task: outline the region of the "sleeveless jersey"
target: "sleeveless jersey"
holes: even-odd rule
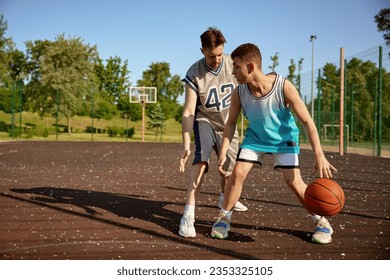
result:
[[[267,95],[262,97],[255,97],[250,91],[246,83],[239,86],[238,91],[242,109],[244,114],[249,121],[249,125],[246,131],[245,138],[240,148],[247,148],[258,152],[275,153],[295,153],[299,154],[299,130],[297,126],[291,110],[287,107],[284,97],[284,86],[285,78],[275,73],[276,77],[273,87]]]
[[[186,76],[182,81],[188,84],[197,94],[197,103],[195,113],[195,121],[207,122],[211,124],[215,131],[223,131],[226,122],[228,118],[229,108],[230,107],[231,95],[237,83],[235,78],[232,74],[232,61],[230,55],[223,55],[222,61],[218,69],[214,70],[207,65],[205,58],[200,59],[190,67],[186,74]]]

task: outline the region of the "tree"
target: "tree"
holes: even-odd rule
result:
[[[298,73],[296,77],[296,80],[295,85],[296,85],[298,89],[300,89],[301,81],[301,72],[303,68],[303,64],[304,58],[300,58],[300,60],[298,62]]]
[[[357,58],[353,58],[346,64],[347,74],[345,78],[347,81],[347,88],[345,88],[345,97],[346,115],[345,122],[349,125],[351,130],[353,125],[353,141],[372,141],[374,124],[374,102],[377,89],[378,72],[379,70],[373,62],[369,61],[365,62]],[[336,112],[340,112],[340,99],[339,95],[340,87],[340,70],[333,64],[327,63],[323,68],[321,80],[321,86],[322,92],[321,97],[322,123],[327,124],[331,123],[332,104]],[[390,74],[383,68],[383,96],[382,100],[383,118],[383,131],[384,141],[390,139]],[[353,113],[353,123],[351,122],[352,111]],[[332,92],[333,96],[334,105],[332,103]]]
[[[126,59],[122,64],[122,59],[117,56],[108,58],[105,67],[100,57],[97,61],[95,68],[95,72],[100,82],[99,86],[99,90],[103,98],[107,101],[113,104],[117,104],[117,103],[121,98],[124,95],[128,96],[129,84],[129,77],[128,62]]]
[[[270,57],[271,61],[272,61],[272,65],[268,67],[270,68],[272,72],[274,72],[276,68],[279,64],[278,60],[279,60],[278,52],[276,52],[275,55]]]
[[[176,115],[174,117],[177,122],[181,123],[182,121],[182,116],[184,108],[184,106],[183,105],[179,105]]]
[[[157,140],[157,137],[159,133],[160,135],[160,141],[162,141],[162,134],[164,131],[166,126],[165,121],[165,116],[164,114],[160,103],[157,103],[151,111],[149,111],[148,115],[149,119],[147,123],[148,129],[154,131]]]
[[[38,40],[34,42],[30,41],[26,43],[28,58],[28,62],[30,83],[27,88],[28,100],[32,110],[38,112],[40,116],[49,115],[54,116],[59,113],[67,118],[68,132],[71,133],[70,118],[82,109],[82,101],[91,96],[92,88],[95,80],[94,69],[95,62],[97,59],[97,51],[95,46],[84,45],[81,39],[76,37],[66,39],[64,35],[59,35],[54,41],[42,40]]]
[[[389,45],[390,47],[390,8],[384,8],[386,9],[381,9],[379,13],[374,17],[377,24],[378,31],[384,33],[383,36],[388,46]]]
[[[333,95],[333,99],[335,99],[336,95],[339,91],[339,86],[340,76],[339,72],[337,68],[334,64],[328,63],[322,68],[321,87],[321,107],[323,111],[327,112],[331,112],[332,108],[332,93]],[[339,99],[337,99],[337,103],[335,100],[335,107],[339,111]]]
[[[99,57],[95,66],[95,73],[99,81],[99,93],[100,97],[98,102],[96,104],[96,115],[98,118],[111,119],[116,113],[118,108],[121,112],[122,117],[137,120],[137,116],[136,111],[131,110],[131,105],[129,102],[128,89],[129,91],[129,72],[127,59],[123,63],[121,58],[117,56],[106,59],[106,66]]]
[[[378,76],[378,70],[375,64],[370,61],[365,62],[356,58],[352,58],[347,64],[347,74],[348,84],[346,100],[347,110],[346,109],[347,116],[347,120],[350,120],[352,109],[354,113],[354,138],[361,140],[367,140],[372,138],[373,133],[374,121],[372,116],[374,115],[374,107],[375,89],[369,87],[370,80],[376,80]],[[352,100],[352,92],[354,95],[354,104],[351,104]]]
[[[117,107],[121,112],[121,116],[126,119],[128,118],[129,119],[133,121],[141,120],[142,118],[142,108],[141,104],[137,103],[130,103],[129,100],[129,96],[127,95],[122,95],[122,96],[118,101]]]
[[[17,92],[22,85],[21,83],[24,76],[26,60],[24,54],[20,51],[15,48],[15,45],[11,38],[6,37],[6,32],[8,28],[7,20],[6,22],[2,13],[0,16],[0,110],[1,110],[7,113],[12,113],[12,92]],[[21,108],[18,107],[21,102],[22,101],[18,99],[16,103],[14,99],[15,108],[19,111]],[[13,97],[19,98],[19,94],[17,94]]]
[[[177,75],[171,76],[169,63],[165,62],[159,62],[153,63],[149,66],[149,69],[143,72],[142,79],[137,81],[137,86],[150,86],[157,87],[157,99],[161,106],[162,110],[164,114],[167,118],[171,118],[175,116],[177,111],[178,105],[177,100],[179,96],[183,94],[184,86],[179,76]],[[150,106],[151,110],[155,106]]]
[[[305,59],[301,58],[298,63],[298,65],[295,64],[293,59],[291,59],[290,64],[289,68],[288,66],[289,73],[287,77],[287,79],[291,81],[296,87],[299,91],[300,87],[300,80],[303,61]],[[298,67],[298,72],[296,75],[295,72]]]
[[[6,36],[6,32],[8,28],[8,24],[5,20],[3,15],[1,13],[0,15],[0,62],[1,60],[0,67],[0,81],[5,82],[10,80],[9,72],[9,68],[8,68],[10,61],[9,55],[9,51],[12,47],[13,43],[11,39],[7,37]]]
[[[296,69],[296,64],[295,64],[293,59],[291,59],[290,62],[290,66],[288,67],[289,73],[287,76],[287,79],[293,83],[295,83],[294,81],[296,77],[295,73]]]
[[[98,95],[94,98],[94,100],[95,104],[93,112],[90,117],[97,118],[98,120],[103,119],[108,120],[112,119],[115,115],[117,111],[116,110],[116,106],[110,102],[109,102],[103,98]]]

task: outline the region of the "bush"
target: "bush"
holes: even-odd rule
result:
[[[8,130],[9,125],[4,122],[5,121],[0,121],[0,132],[7,132]]]
[[[123,129],[116,127],[109,127],[108,129],[108,133],[110,137],[114,137],[125,134],[123,133]]]
[[[35,136],[43,137],[47,137],[49,136],[49,132],[47,128],[45,127],[38,127],[32,130],[35,132]]]
[[[96,135],[97,131],[97,128],[96,127],[92,128],[91,126],[87,126],[85,130],[86,133],[95,133]]]
[[[28,139],[30,139],[34,137],[34,136],[41,137],[45,137],[45,138],[49,136],[49,130],[45,127],[33,127],[33,128],[28,130],[26,133]]]
[[[124,133],[125,138],[127,134],[127,137],[132,138],[135,132],[135,131],[134,127],[128,129],[126,130],[125,128]]]
[[[14,139],[15,138],[19,138],[21,134],[20,131],[19,127],[15,126],[14,125],[14,129],[13,133],[12,132],[12,126],[8,126],[10,127],[7,127],[7,131],[8,131],[10,137],[12,137],[12,134],[13,134]]]

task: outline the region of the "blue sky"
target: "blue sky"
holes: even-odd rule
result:
[[[301,58],[305,58],[302,73],[311,71],[312,44],[310,42],[310,35],[317,35],[314,50],[314,67],[319,68],[328,62],[334,63],[339,60],[340,47],[344,48],[347,57],[385,43],[382,34],[377,31],[374,16],[383,8],[390,7],[390,0],[205,0],[189,1],[168,0],[0,0],[0,12],[8,23],[7,36],[12,37],[20,50],[25,51],[24,41],[45,39],[53,40],[60,34],[64,34],[68,37],[81,37],[86,44],[96,45],[102,60],[114,55],[128,61],[130,72],[130,82],[134,85],[151,63],[164,61],[170,63],[172,75],[177,74],[183,77],[191,64],[201,57],[199,35],[212,25],[222,30],[228,42],[225,46],[225,52],[229,53],[240,44],[250,42],[259,45],[263,55],[263,68],[266,73],[271,62],[270,57],[279,52],[279,65],[276,71],[286,76],[291,58],[296,62]]]

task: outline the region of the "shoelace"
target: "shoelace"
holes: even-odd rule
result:
[[[186,216],[184,220],[185,220],[185,224],[187,227],[191,227],[192,221],[191,217],[190,216]]]
[[[215,222],[213,226],[217,227],[218,226],[222,226],[226,228],[230,226],[230,220],[229,220],[225,218],[217,218],[219,219]]]
[[[326,225],[326,220],[325,222],[322,218],[318,223],[316,228],[315,229],[316,232],[319,232],[330,233],[330,229],[328,229],[328,227]]]

